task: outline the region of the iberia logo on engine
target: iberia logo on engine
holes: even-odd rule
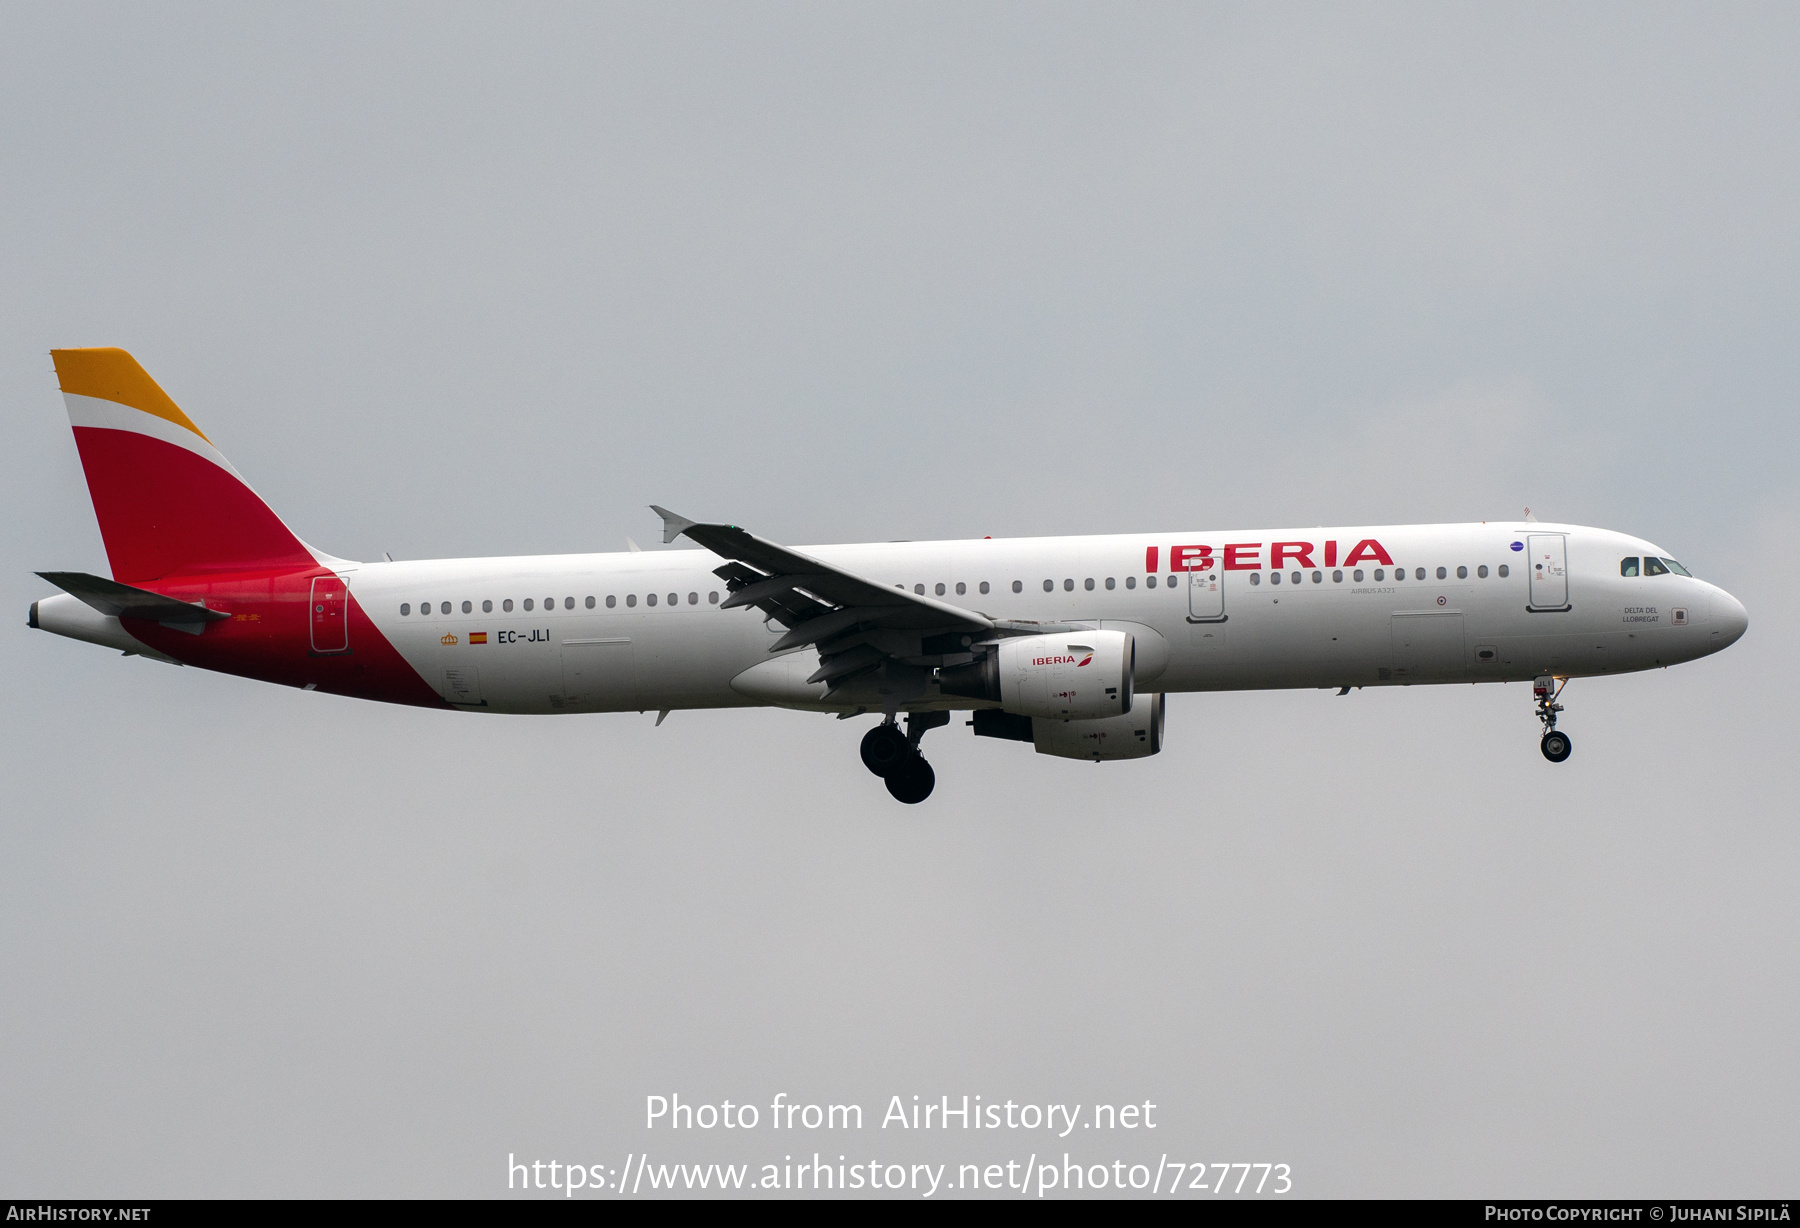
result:
[[[1075,664],[1078,669],[1092,662],[1094,653],[1090,650],[1083,650],[1087,654],[1079,659],[1072,655],[1055,655],[1033,658],[1031,663],[1036,666],[1041,666],[1055,664]]]

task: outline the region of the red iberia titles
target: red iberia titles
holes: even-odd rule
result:
[[[1284,541],[1268,543],[1268,568],[1280,570],[1290,566],[1310,569],[1321,565],[1314,558],[1321,554],[1323,567],[1354,566],[1365,561],[1392,566],[1391,556],[1377,539],[1361,539],[1352,546],[1339,563],[1339,542],[1330,539],[1318,547],[1308,541]],[[1204,544],[1169,546],[1168,563],[1170,572],[1212,571],[1217,568],[1227,571],[1262,570],[1264,543],[1229,543],[1217,548]],[[1160,547],[1146,547],[1146,572],[1159,570]]]

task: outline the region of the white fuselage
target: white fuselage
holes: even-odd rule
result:
[[[1600,529],[1537,522],[893,543],[804,547],[803,553],[874,581],[936,597],[990,618],[1127,630],[1136,638],[1138,690],[1161,692],[1495,681],[1641,671],[1693,659],[1733,643],[1748,623],[1742,606],[1720,588],[1682,574],[1622,576],[1621,559],[1665,554],[1642,539]],[[784,629],[752,609],[719,609],[727,587],[712,572],[722,561],[704,549],[366,564],[339,569],[359,604],[403,657],[451,703],[489,712],[528,713],[678,709],[766,704],[827,709],[823,687],[804,684],[819,656],[805,647],[772,664],[769,648]],[[934,689],[907,708],[980,707],[980,702],[939,695]],[[1375,541],[1391,563],[1368,555],[1346,565],[1354,542]]]

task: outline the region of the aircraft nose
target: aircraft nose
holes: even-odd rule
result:
[[[1711,599],[1710,618],[1714,651],[1727,647],[1742,637],[1748,626],[1747,610],[1734,596],[1722,590],[1715,589]]]

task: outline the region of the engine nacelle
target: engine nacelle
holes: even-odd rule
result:
[[[1038,753],[1078,759],[1100,761],[1142,758],[1157,754],[1162,747],[1165,712],[1165,695],[1156,693],[1142,697],[1129,714],[1094,720],[1058,720],[1036,717],[1031,721],[1034,746]]]
[[[941,669],[938,678],[941,693],[999,702],[1006,712],[1024,716],[1084,720],[1121,716],[1132,712],[1135,642],[1131,634],[1113,629],[1017,637],[990,646],[980,658],[967,665]]]

